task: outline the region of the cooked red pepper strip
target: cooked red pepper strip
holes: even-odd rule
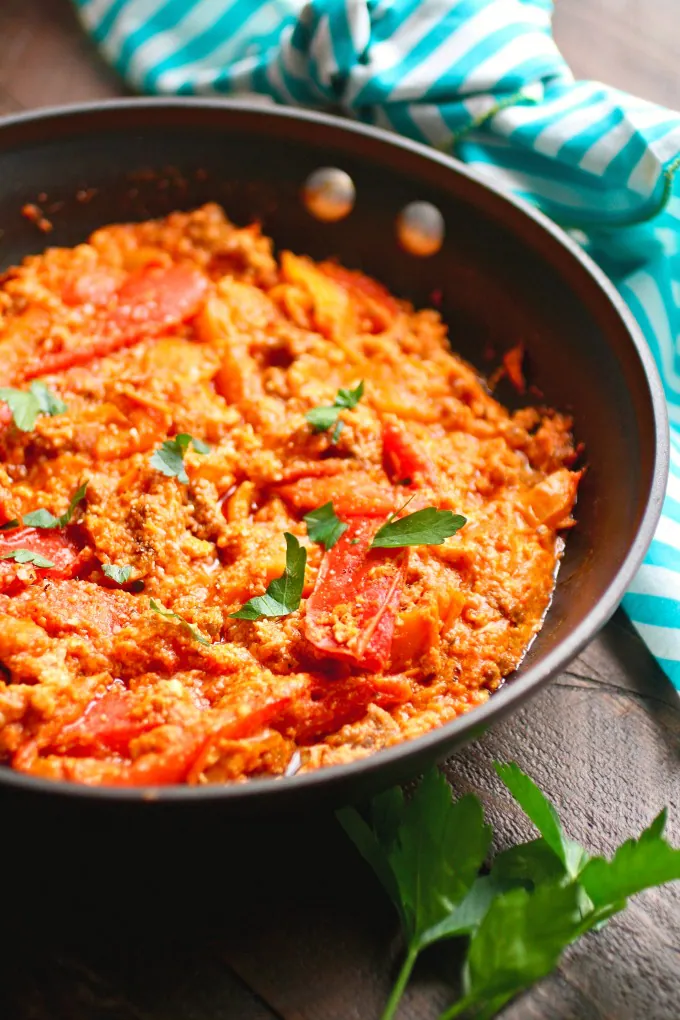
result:
[[[297,744],[311,744],[362,718],[371,702],[386,708],[406,702],[411,694],[411,688],[407,679],[400,676],[372,677],[350,677],[343,680],[317,680],[308,691],[291,700],[291,704],[272,725],[281,732],[293,736]]]
[[[365,669],[382,670],[389,664],[392,640],[408,556],[408,549],[368,549],[377,530],[375,518],[357,517],[350,520],[348,529],[337,543],[325,554],[312,594],[307,602],[305,627],[307,639],[318,649],[333,658],[346,659]]]
[[[435,485],[438,479],[435,466],[417,442],[402,425],[388,422],[383,425],[383,452],[386,471],[394,483],[398,483]]]
[[[147,267],[129,276],[106,311],[92,317],[92,340],[77,350],[67,350],[44,355],[27,367],[23,374],[25,380],[62,371],[75,366],[82,365],[175,327],[198,313],[210,284],[204,274],[194,267],[185,265],[174,265],[169,267]]]
[[[54,564],[54,568],[42,568],[34,567],[38,576],[53,579],[67,579],[75,576],[82,564],[82,555],[73,529],[41,529],[22,527],[0,533],[0,556],[18,549],[26,549],[43,557]],[[12,559],[0,560],[0,591],[7,591],[15,587],[18,581],[17,570],[21,566]]]
[[[80,717],[64,727],[53,742],[53,748],[61,753],[104,757],[108,751],[124,756],[128,754],[131,740],[159,724],[159,719],[151,715],[133,715],[134,710],[140,703],[138,696],[117,684],[108,689],[102,696],[89,703]]]

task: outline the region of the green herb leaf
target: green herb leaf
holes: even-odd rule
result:
[[[334,406],[320,406],[309,410],[305,415],[306,420],[313,426],[315,432],[328,431],[337,421],[341,408]]]
[[[441,511],[432,506],[415,512],[397,520],[391,519],[378,530],[371,544],[371,548],[393,548],[422,545],[439,545],[465,525],[466,518],[447,510]]]
[[[0,532],[5,531],[16,529],[20,526],[20,521],[16,518],[11,520],[10,520],[0,526]]]
[[[67,404],[58,397],[43,383],[39,381],[35,381],[29,387],[30,391],[37,401],[42,413],[50,416],[54,416],[67,412]]]
[[[354,389],[340,388],[334,402],[336,406],[348,409],[354,409],[364,394],[365,388],[364,382],[362,380]]]
[[[333,547],[348,528],[348,524],[342,522],[335,513],[332,501],[306,514],[303,519],[307,527],[307,532],[311,541],[322,543],[328,551]]]
[[[128,565],[122,566],[117,566],[113,564],[103,564],[102,569],[105,575],[120,585],[125,584],[129,579],[133,569]]]
[[[56,517],[43,508],[23,515],[23,524],[30,527],[48,529],[63,527],[70,523],[76,508],[85,498],[88,483],[86,480],[76,491],[72,497],[66,512],[60,516]]]
[[[680,879],[680,849],[673,849],[663,837],[666,815],[665,809],[656,818],[650,827],[643,832],[638,840],[631,839],[621,845],[611,861],[598,857],[590,859],[580,874],[580,880],[595,908],[600,909],[619,902],[649,887]]]
[[[194,625],[185,620],[179,615],[165,608],[153,598],[150,598],[149,604],[152,611],[163,617],[165,619],[177,621],[183,630],[184,630],[196,641],[204,645],[211,645],[211,641]]]
[[[326,431],[336,425],[331,441],[336,442],[344,425],[342,421],[338,420],[340,412],[344,409],[354,409],[364,394],[364,382],[362,381],[353,389],[339,388],[333,404],[329,406],[322,406],[310,409],[305,415],[306,420],[311,424],[315,432]]]
[[[337,813],[342,826],[378,876],[399,913],[406,942],[405,959],[382,1018],[392,1020],[420,950],[441,939],[467,935],[470,941],[463,975],[463,997],[441,1015],[440,1020],[452,1020],[464,1013],[478,1020],[490,1020],[512,998],[554,968],[563,949],[587,931],[598,929],[615,913],[625,908],[628,897],[647,888],[680,878],[680,849],[673,849],[663,838],[666,814],[662,811],[639,839],[624,842],[611,861],[589,857],[585,850],[566,837],[554,807],[532,780],[514,765],[495,767],[504,783],[541,832],[543,837],[508,849],[497,856],[488,875],[478,875],[489,844],[491,830],[484,824],[481,805],[470,795],[453,804],[446,781],[434,770],[428,772],[407,805],[399,789],[374,799],[366,816],[349,807]]]
[[[295,536],[286,532],[284,536],[286,543],[286,566],[283,574],[270,582],[264,595],[251,598],[236,612],[229,615],[233,618],[254,621],[264,617],[278,617],[288,615],[299,608],[303,588],[306,562],[306,551]]]
[[[471,937],[464,973],[464,997],[453,1009],[444,1013],[441,1020],[448,1020],[473,1007],[486,1007],[474,1015],[480,1018],[492,1018],[503,1005],[521,991],[553,970],[564,948],[580,934],[581,924],[578,885],[551,883],[539,886],[533,894],[522,888],[513,889],[495,898],[478,928]]]
[[[167,477],[177,477],[181,483],[188,484],[189,480],[184,464],[184,456],[190,443],[198,454],[207,454],[210,450],[210,446],[201,440],[197,439],[186,433],[180,433],[173,438],[165,441],[160,446],[153,454],[150,460],[151,466]]]
[[[495,763],[494,767],[501,780],[534,824],[571,877],[576,877],[588,860],[588,856],[580,846],[567,838],[562,829],[556,809],[533,781],[514,763],[503,764]]]
[[[67,410],[67,405],[47,388],[44,383],[34,381],[27,391],[11,388],[0,388],[0,400],[8,404],[15,425],[20,431],[29,432],[33,430],[37,418],[41,413],[52,416],[63,413]]]
[[[491,840],[491,828],[484,824],[481,803],[474,796],[466,796],[452,804],[450,788],[446,780],[435,768],[425,775],[417,791],[406,805],[402,823],[399,828],[396,845],[389,853],[389,860],[397,881],[406,922],[409,943],[426,944],[428,930],[449,915],[464,898],[475,880],[486,855]]]
[[[33,563],[36,567],[46,569],[52,568],[56,565],[39,554],[27,549],[17,549],[0,556],[0,559],[5,560],[11,559],[20,564]]]

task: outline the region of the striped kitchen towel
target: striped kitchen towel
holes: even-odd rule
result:
[[[640,324],[661,372],[671,423],[671,473],[661,521],[648,554],[623,603],[633,623],[676,687],[680,689],[680,197],[673,175],[680,162],[680,115],[596,82],[575,82],[551,35],[552,0],[138,0],[75,0],[83,22],[104,54],[133,87],[144,92],[194,94],[263,94],[283,103],[344,109],[348,114],[449,151],[533,203],[573,233],[612,278]]]

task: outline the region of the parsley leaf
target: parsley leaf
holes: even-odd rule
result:
[[[18,518],[14,518],[6,522],[0,526],[0,532],[16,529],[20,526],[20,522]]]
[[[308,512],[303,518],[307,527],[308,536],[314,542],[322,543],[328,551],[333,547],[348,528],[348,524],[342,522],[335,513],[332,501],[328,502],[315,510]]]
[[[422,545],[437,545],[441,544],[466,524],[466,518],[447,510],[438,510],[434,506],[413,512],[398,520],[390,519],[378,530],[371,544],[371,548],[393,548]]]
[[[667,811],[663,810],[637,840],[632,839],[621,845],[611,861],[598,857],[590,859],[579,876],[581,883],[596,909],[606,908],[610,904],[617,903],[651,886],[665,883],[680,877],[680,849],[673,849],[663,838]]]
[[[60,516],[56,517],[43,508],[23,515],[23,524],[30,527],[48,529],[63,527],[70,523],[76,508],[85,498],[88,481],[85,481],[76,491],[72,497],[66,512]]]
[[[333,404],[329,406],[320,406],[309,410],[305,415],[306,420],[311,424],[315,432],[327,431],[335,425],[335,429],[332,436],[332,441],[336,443],[344,424],[339,418],[340,412],[344,409],[354,409],[364,394],[364,382],[362,381],[353,389],[339,388]]]
[[[117,566],[113,564],[103,564],[102,569],[105,575],[120,585],[125,584],[129,579],[133,569],[128,565],[122,566]]]
[[[171,620],[176,620],[182,628],[196,641],[204,645],[211,645],[212,643],[196,626],[191,624],[179,615],[165,608],[153,598],[150,598],[149,603],[151,610],[166,619]]]
[[[33,563],[36,567],[46,569],[52,568],[56,565],[39,554],[23,548],[11,551],[0,556],[0,559],[5,560],[11,559],[20,564]]]
[[[251,598],[237,612],[229,614],[231,618],[254,621],[264,617],[278,617],[288,615],[299,608],[304,582],[306,559],[306,551],[295,536],[286,532],[284,536],[286,543],[286,567],[281,577],[272,580],[268,586],[264,595]]]
[[[502,764],[495,763],[494,767],[501,780],[537,828],[550,848],[558,858],[567,873],[572,877],[576,877],[589,858],[580,846],[566,837],[562,829],[556,809],[537,786],[519,767],[516,763]]]
[[[29,432],[33,430],[37,417],[41,414],[53,416],[63,413],[67,410],[67,406],[63,401],[50,391],[44,383],[34,381],[27,391],[11,388],[0,388],[0,399],[8,404],[15,425],[20,431]]]
[[[188,484],[189,479],[184,466],[184,456],[190,443],[198,454],[207,454],[210,450],[210,446],[203,441],[195,438],[186,433],[180,433],[172,439],[164,441],[151,457],[150,462],[151,466],[167,477],[177,477],[181,483]]]
[[[587,931],[599,929],[608,918],[625,908],[628,897],[654,885],[680,879],[680,849],[674,849],[664,840],[665,810],[638,839],[625,842],[610,861],[593,857],[565,835],[555,808],[535,784],[515,765],[495,765],[497,773],[543,836],[499,853],[488,874],[478,874],[492,836],[477,798],[468,795],[453,803],[447,783],[435,769],[430,770],[406,805],[401,790],[391,790],[372,800],[366,817],[351,807],[340,810],[337,816],[344,830],[376,873],[399,913],[406,944],[405,960],[383,1014],[383,1020],[392,1020],[421,949],[439,940],[463,935],[469,941],[462,976],[462,997],[440,1016],[440,1020],[451,1020],[464,1014],[483,1020],[491,1020],[508,1001],[553,969],[564,949]]]

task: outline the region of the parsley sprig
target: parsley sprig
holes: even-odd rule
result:
[[[51,529],[65,526],[70,523],[74,514],[76,507],[85,499],[88,482],[86,480],[76,491],[72,497],[65,513],[57,517],[45,509],[39,509],[23,515],[22,520],[25,526],[43,529]]]
[[[0,388],[0,400],[8,404],[14,424],[20,431],[29,432],[33,430],[38,416],[42,414],[53,416],[64,413],[67,409],[67,405],[59,398],[42,382],[33,381],[27,391],[6,387]]]
[[[321,543],[328,551],[334,546],[348,528],[349,525],[341,521],[337,516],[332,502],[329,502],[304,515],[303,519],[307,527],[307,533],[311,541]]]
[[[231,618],[254,621],[264,617],[279,617],[288,615],[299,608],[304,582],[306,562],[306,551],[295,536],[287,532],[283,534],[286,542],[286,564],[283,574],[269,583],[264,595],[251,598],[236,612],[230,614]]]
[[[189,480],[184,464],[184,457],[190,443],[198,454],[207,454],[210,450],[210,446],[203,441],[195,438],[185,432],[176,435],[173,439],[165,440],[153,454],[150,460],[151,466],[167,477],[176,477],[182,484],[188,484]]]
[[[663,810],[637,840],[625,841],[611,860],[592,856],[565,835],[555,808],[535,784],[516,764],[495,765],[498,775],[539,831],[541,837],[509,849],[496,856],[488,873],[480,874],[492,838],[479,800],[471,794],[453,802],[447,781],[435,768],[429,771],[408,803],[397,787],[373,799],[367,818],[351,807],[337,812],[340,823],[378,877],[397,909],[408,951],[381,1020],[392,1019],[421,950],[435,942],[455,936],[467,937],[467,953],[462,971],[462,997],[441,1015],[440,1020],[451,1020],[462,1015],[490,1020],[515,996],[554,969],[563,950],[586,932],[601,927],[610,917],[626,908],[628,898],[647,888],[680,879],[680,849],[673,849],[663,837],[667,813]]]
[[[24,548],[20,548],[1,555],[0,560],[13,560],[17,563],[22,564],[30,563],[39,568],[46,569],[54,568],[55,564],[40,554]]]
[[[150,598],[149,603],[150,609],[155,613],[168,620],[175,620],[185,632],[189,634],[194,640],[204,645],[211,645],[212,643],[195,625],[191,624],[178,614],[165,608],[155,598]]]
[[[344,422],[338,418],[342,410],[355,408],[364,393],[364,382],[362,381],[353,389],[340,388],[332,405],[315,407],[306,412],[305,417],[315,432],[327,431],[335,425],[332,437],[332,443],[336,442],[344,426]]]
[[[400,518],[396,517],[404,507],[395,514],[392,514],[384,525],[378,530],[371,543],[371,548],[394,548],[423,545],[440,545],[449,537],[454,535],[468,522],[465,517],[447,510],[439,510],[434,507],[427,507]]]
[[[132,573],[132,567],[128,565],[120,566],[113,564],[103,564],[102,567],[103,574],[115,582],[120,585],[127,583]]]

